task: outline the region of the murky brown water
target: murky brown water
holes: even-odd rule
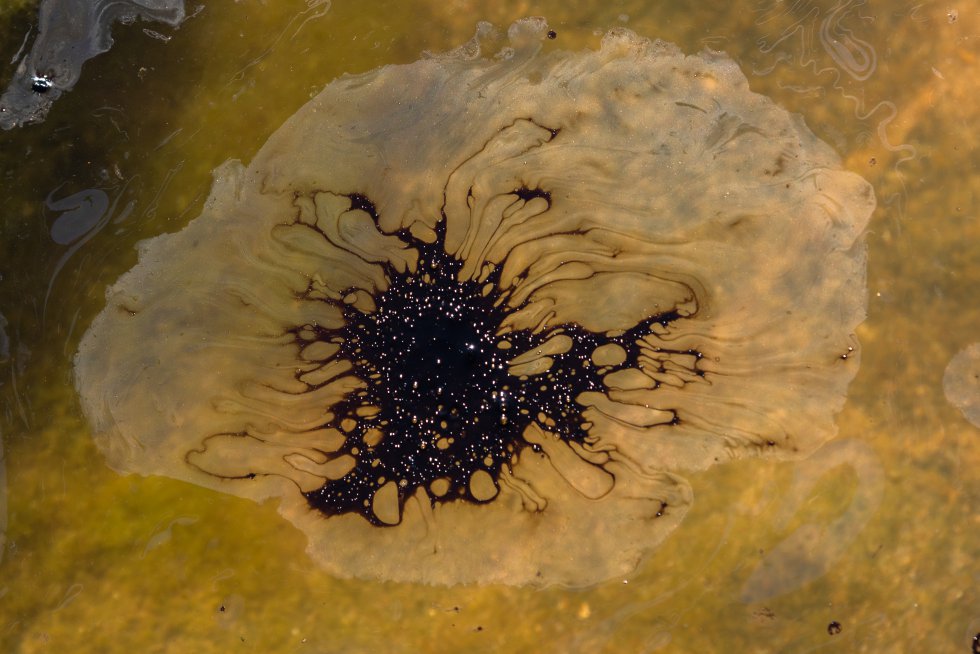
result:
[[[724,10],[706,3],[570,2],[399,2],[245,2],[209,2],[164,42],[142,33],[143,24],[117,30],[114,50],[86,64],[79,87],[59,100],[44,124],[0,134],[0,422],[4,450],[0,530],[7,533],[0,563],[0,648],[4,651],[434,651],[847,651],[970,652],[980,627],[980,431],[945,399],[942,376],[954,355],[980,339],[980,233],[976,81],[980,12],[973,3],[739,2]],[[230,157],[248,161],[268,136],[326,83],[341,74],[415,60],[423,50],[447,50],[471,37],[477,19],[505,26],[524,15],[546,15],[564,48],[594,47],[605,30],[619,24],[694,52],[706,47],[725,50],[740,63],[754,90],[803,115],[814,132],[837,149],[848,167],[873,183],[880,204],[869,226],[869,316],[858,332],[864,353],[834,440],[801,463],[741,461],[689,477],[697,498],[684,522],[632,577],[578,591],[488,587],[445,588],[332,579],[309,562],[302,534],[278,516],[274,508],[164,478],[120,477],[106,467],[80,415],[69,365],[81,334],[102,306],[105,287],[136,262],[135,242],[182,226],[199,212],[216,166]],[[32,15],[1,9],[0,62],[15,54]],[[77,193],[74,203],[94,207],[82,220],[60,221]]]

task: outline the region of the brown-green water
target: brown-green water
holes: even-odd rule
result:
[[[953,355],[980,339],[980,230],[976,80],[980,11],[973,3],[736,2],[723,10],[707,3],[453,2],[246,2],[209,2],[165,42],[145,36],[140,25],[117,29],[114,50],[87,63],[77,88],[60,99],[44,124],[0,134],[0,311],[9,346],[0,335],[0,418],[5,474],[0,471],[0,531],[7,531],[0,561],[0,651],[67,651],[447,652],[466,651],[715,651],[970,652],[980,624],[980,433],[943,395],[943,374]],[[104,304],[104,288],[135,263],[138,240],[178,229],[199,213],[211,183],[210,171],[229,157],[248,161],[270,134],[332,78],[456,46],[471,36],[478,19],[504,26],[525,15],[546,15],[564,48],[596,47],[600,35],[617,24],[678,44],[683,51],[723,49],[738,61],[755,91],[804,116],[810,128],[874,186],[880,204],[869,226],[869,316],[859,330],[863,359],[839,422],[839,437],[807,460],[794,463],[740,461],[689,477],[697,498],[684,522],[632,577],[581,590],[425,586],[337,580],[316,569],[304,552],[305,540],[274,508],[164,478],[121,477],[106,467],[82,418],[71,379],[71,358],[87,325]],[[107,205],[90,232],[65,233],[56,201],[90,189],[88,198]],[[0,11],[0,61],[10,61],[33,14],[6,4]]]

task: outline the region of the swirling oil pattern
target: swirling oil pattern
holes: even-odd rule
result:
[[[907,128],[899,125],[914,121],[909,112],[922,109],[904,108],[903,121],[896,121],[900,109],[891,99],[879,98],[862,84],[873,78],[878,68],[878,55],[873,44],[861,35],[871,35],[875,22],[884,19],[866,0],[795,0],[788,2],[777,0],[765,0],[756,6],[756,27],[761,31],[756,43],[759,55],[751,66],[753,75],[764,76],[798,67],[812,72],[811,83],[786,87],[807,97],[819,98],[831,88],[853,106],[853,116],[858,121],[868,121],[870,131],[860,138],[867,140],[876,136],[880,146],[893,155],[895,167],[914,158],[916,150],[914,145],[904,141],[908,134]],[[917,6],[910,10],[914,13],[918,10]]]
[[[119,472],[164,475],[253,499],[278,498],[281,513],[308,535],[311,557],[335,575],[440,584],[489,583],[582,586],[626,574],[681,521],[694,496],[682,473],[747,456],[802,457],[830,438],[859,358],[853,330],[865,315],[865,255],[861,234],[876,201],[866,181],[841,169],[837,156],[796,118],[751,91],[734,62],[719,53],[684,56],[673,46],[618,29],[606,34],[599,51],[542,53],[548,27],[540,18],[513,24],[504,43],[489,25],[457,51],[334,81],[285,123],[246,167],[232,160],[220,168],[203,214],[181,231],[142,243],[139,264],[112,286],[76,357],[76,383],[101,451]]]
[[[757,45],[762,53],[776,53],[790,40],[799,40],[798,64],[817,67],[818,55],[816,44],[831,58],[837,69],[857,81],[865,81],[875,72],[877,65],[877,54],[870,43],[860,38],[850,26],[852,22],[860,26],[865,20],[874,20],[860,10],[866,3],[862,0],[841,0],[828,9],[823,8],[820,3],[809,0],[796,0],[792,3],[768,2],[759,5],[757,22],[765,31]],[[769,71],[756,71],[763,74]]]

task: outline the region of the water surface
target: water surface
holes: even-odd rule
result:
[[[44,124],[0,134],[0,428],[4,455],[0,491],[0,647],[5,651],[313,651],[843,651],[969,652],[980,627],[980,447],[980,432],[943,395],[943,374],[953,355],[980,339],[980,236],[976,75],[980,14],[971,4],[736,1],[727,9],[694,2],[468,2],[235,2],[209,1],[178,29],[152,28],[170,39],[150,38],[140,24],[116,29],[114,50],[87,63],[76,88],[58,100]],[[455,47],[472,35],[477,19],[505,25],[524,15],[545,15],[566,48],[596,47],[602,32],[619,25],[676,43],[684,50],[723,49],[739,62],[754,90],[803,115],[809,127],[873,185],[880,204],[869,227],[869,317],[857,332],[863,346],[861,367],[839,420],[839,437],[806,460],[793,463],[741,461],[691,476],[696,502],[683,523],[632,577],[577,591],[489,587],[444,588],[333,579],[310,563],[302,534],[265,506],[164,478],[121,477],[106,467],[81,416],[71,380],[71,359],[81,334],[103,305],[105,287],[136,262],[135,242],[182,227],[199,212],[211,184],[210,171],[229,157],[247,161],[275,129],[333,78]],[[0,9],[0,60],[5,66],[19,49],[33,10],[14,2]]]

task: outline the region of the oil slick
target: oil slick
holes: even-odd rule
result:
[[[473,41],[453,52],[337,80],[283,124],[247,167],[232,160],[217,170],[212,194],[201,216],[180,232],[141,243],[139,264],[112,286],[76,357],[75,381],[98,446],[118,472],[168,476],[256,500],[278,498],[281,513],[308,535],[310,556],[337,576],[442,584],[477,583],[584,586],[627,574],[677,526],[693,499],[682,473],[745,457],[803,458],[836,434],[835,419],[860,360],[854,329],[866,315],[864,228],[876,202],[867,182],[841,169],[838,157],[795,117],[752,92],[737,65],[719,52],[685,56],[676,47],[620,29],[609,32],[596,52],[541,52],[549,30],[542,19],[525,19],[493,46],[493,30],[484,24]]]
[[[43,121],[55,100],[63,93],[71,90],[79,79],[83,64],[90,59],[109,50],[113,42],[111,31],[113,23],[130,24],[137,20],[162,22],[172,27],[178,27],[185,17],[183,0],[43,0],[40,4],[37,33],[30,51],[19,60],[15,73],[7,88],[0,97],[0,128],[7,130],[26,124]]]

